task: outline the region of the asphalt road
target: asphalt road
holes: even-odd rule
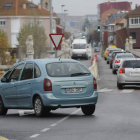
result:
[[[16,110],[10,110],[6,116],[0,116],[0,135],[5,137],[11,140],[31,140],[29,139],[38,140],[95,140],[93,139],[100,140],[140,140],[140,118],[139,120],[140,112],[140,93],[138,89],[137,92],[133,89],[129,88],[125,89],[125,92],[117,90],[116,83],[116,75],[113,75],[111,70],[109,69],[109,65],[107,65],[105,60],[98,55],[99,62],[98,60],[99,72],[98,84],[99,90],[99,98],[96,110],[94,115],[90,116],[84,116],[80,109],[75,108],[67,109],[60,109],[51,112],[49,116],[41,118],[37,118],[34,114],[28,114],[33,112],[31,111],[27,112]],[[88,67],[90,67],[90,60],[86,61],[87,60],[79,60],[83,63]]]

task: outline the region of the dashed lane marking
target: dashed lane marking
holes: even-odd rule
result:
[[[49,130],[50,130],[50,128],[46,128],[42,130],[41,131],[41,132],[45,132]]]
[[[101,93],[102,92],[110,92],[114,89],[109,89],[105,88],[98,91],[99,92]]]
[[[134,91],[134,89],[125,89],[120,92],[124,93],[130,93]]]
[[[41,134],[36,134],[34,135],[33,135],[29,138],[35,138],[39,136]]]
[[[49,126],[51,126],[52,127],[58,125],[56,123]]]

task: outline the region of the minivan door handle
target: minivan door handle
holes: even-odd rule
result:
[[[29,85],[32,83],[28,82]]]

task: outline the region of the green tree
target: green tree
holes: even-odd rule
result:
[[[29,24],[25,25],[24,25],[19,33],[19,37],[17,38],[19,42],[19,58],[21,59],[21,55],[20,54],[24,54],[25,56],[26,52],[26,40],[29,35],[32,35],[33,37],[34,44],[33,48],[34,46],[34,50],[35,54],[34,55],[35,59],[41,58],[41,54],[47,51],[47,46],[46,41],[47,39],[44,28],[40,26],[37,24],[36,24],[33,26],[32,26]]]
[[[11,65],[15,63],[16,56],[14,54],[13,58],[10,53],[11,53],[12,49],[10,46],[10,43],[9,45],[7,35],[1,28],[0,31],[0,63],[3,65],[8,65],[6,64]]]

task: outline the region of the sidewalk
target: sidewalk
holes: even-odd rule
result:
[[[140,49],[135,49],[128,51],[133,54],[137,57],[140,58]]]

